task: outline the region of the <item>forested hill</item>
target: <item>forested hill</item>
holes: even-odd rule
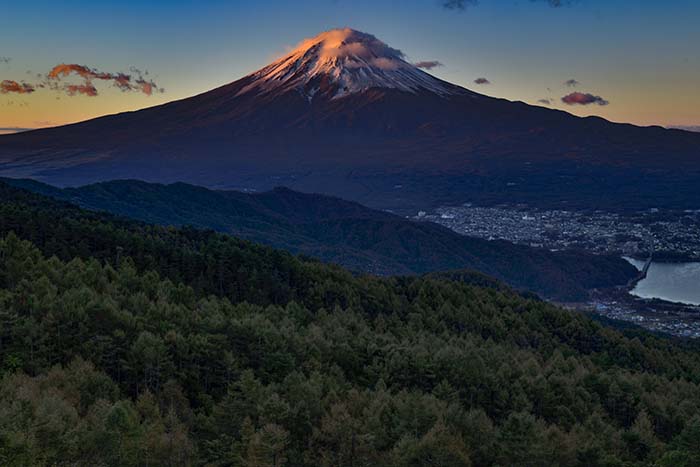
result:
[[[249,194],[233,191],[216,191],[181,183],[169,185],[154,184],[131,180],[101,183],[78,188],[59,189],[29,180],[5,179],[7,183],[78,204],[89,209],[102,210],[152,223],[166,225],[190,225],[214,230],[343,265],[353,270],[384,275],[412,274],[459,269],[474,269],[502,280],[517,288],[534,291],[548,298],[573,301],[585,299],[589,289],[626,284],[638,272],[632,265],[618,257],[593,255],[582,252],[552,252],[542,249],[464,236],[432,223],[414,222],[389,213],[373,210],[352,202],[321,195],[305,194],[282,188],[259,194]]]
[[[386,466],[698,466],[700,460],[700,352],[696,344],[657,338],[641,331],[629,336],[538,300],[529,300],[496,284],[463,273],[458,283],[439,277],[380,278],[356,274],[210,231],[157,227],[87,211],[3,186],[0,195],[0,465],[8,465]]]

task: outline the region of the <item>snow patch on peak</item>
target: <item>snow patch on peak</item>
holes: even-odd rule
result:
[[[348,28],[325,31],[314,38],[304,40],[289,54],[249,76],[251,83],[242,89],[238,95],[250,92],[267,93],[275,91],[297,90],[310,101],[318,94],[329,95],[332,99],[374,88],[390,88],[414,93],[420,90],[429,91],[443,96],[465,92],[463,89],[440,80],[407,62],[402,52],[389,46],[372,35]]]

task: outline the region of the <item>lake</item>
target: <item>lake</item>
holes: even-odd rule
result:
[[[641,298],[657,298],[669,301],[695,305],[700,305],[700,262],[684,263],[660,263],[652,262],[647,277],[638,283],[630,293]],[[626,257],[625,259],[641,270],[645,262]]]

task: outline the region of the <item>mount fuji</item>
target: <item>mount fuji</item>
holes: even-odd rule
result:
[[[700,133],[612,123],[597,117],[582,118],[560,111],[489,97],[439,79],[409,63],[403,53],[369,34],[346,28],[328,31],[305,41],[283,58],[239,80],[200,95],[143,110],[107,116],[75,124],[0,137],[0,177],[31,177],[54,185],[68,186],[124,178],[158,182],[182,181],[217,188],[264,190],[283,185],[299,190],[337,195],[379,208],[410,211],[439,204],[473,201],[481,203],[522,202],[543,206],[614,208],[651,207],[700,208]]]

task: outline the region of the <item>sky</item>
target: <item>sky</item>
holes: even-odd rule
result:
[[[0,132],[65,124],[108,114],[143,108],[198,94],[243,77],[283,55],[301,41],[328,29],[346,26],[372,34],[393,47],[402,50],[410,61],[439,62],[429,73],[484,94],[565,110],[578,115],[599,115],[610,120],[645,125],[700,126],[700,3],[695,0],[571,0],[556,8],[556,0],[332,0],[287,1],[191,0],[71,0],[34,2],[7,2],[0,17]],[[75,66],[55,68],[62,64]]]

